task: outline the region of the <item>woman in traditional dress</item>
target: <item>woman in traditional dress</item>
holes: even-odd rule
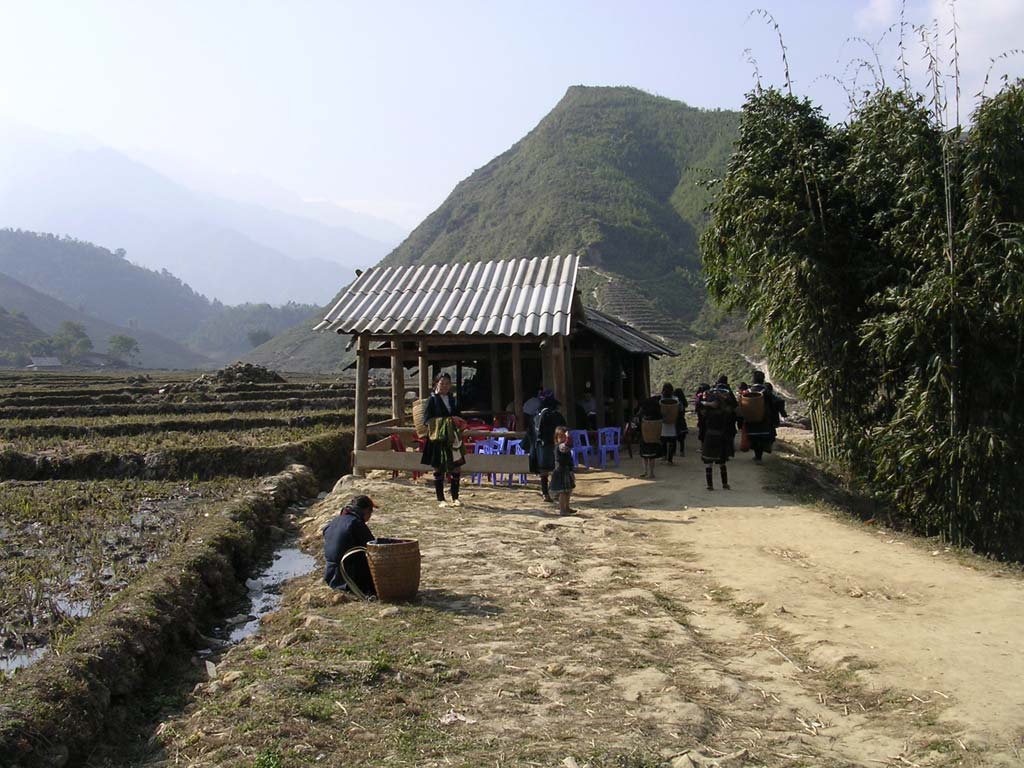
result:
[[[659,403],[663,420],[661,435],[662,450],[667,464],[672,464],[677,440],[677,423],[682,404],[676,399],[672,383],[665,383],[662,388],[661,398]]]
[[[541,407],[531,421],[528,435],[529,447],[529,469],[531,473],[539,474],[542,494],[545,501],[550,502],[554,501],[550,494],[549,476],[556,466],[555,443],[554,439],[556,427],[566,425],[565,417],[558,410],[560,403],[550,390],[543,390],[539,395]]]
[[[444,481],[447,474],[450,478],[451,507],[460,507],[459,494],[461,467],[466,461],[460,430],[454,421],[460,414],[460,407],[456,397],[451,392],[451,376],[447,373],[441,373],[434,379],[434,389],[427,403],[424,413],[424,419],[428,427],[428,435],[423,451],[421,463],[433,467],[436,497],[441,508],[449,506],[444,494]]]
[[[722,489],[730,489],[726,463],[734,454],[734,440],[736,432],[736,416],[737,400],[728,383],[728,378],[722,375],[714,387],[701,394],[698,406],[704,422],[704,435],[702,445],[702,460],[705,466],[706,481],[708,490],[713,490],[713,464],[719,464],[722,485]]]
[[[658,458],[663,455],[663,444],[661,438],[663,419],[661,407],[661,399],[659,395],[654,395],[641,402],[640,408],[640,430],[641,434],[640,455],[644,464],[644,470],[640,478],[655,479],[655,465]]]

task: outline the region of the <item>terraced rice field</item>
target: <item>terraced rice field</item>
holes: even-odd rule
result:
[[[74,625],[127,585],[133,577],[163,557],[177,543],[187,537],[196,519],[208,513],[210,505],[254,487],[256,481],[235,479],[198,483],[179,483],[144,481],[96,481],[0,482],[0,582],[6,586],[0,592],[0,668],[12,668],[32,658],[33,653],[72,629]]]
[[[215,506],[257,486],[257,479],[220,476],[208,481],[99,480],[92,473],[86,479],[27,482],[0,475],[0,603],[0,686],[14,669],[39,660],[45,648],[57,649],[78,623],[172,551]],[[20,455],[30,462],[74,457],[101,451],[123,456],[173,450],[179,453],[212,448],[262,448],[308,440],[351,429],[354,388],[349,382],[301,377],[282,383],[204,381],[187,374],[157,374],[128,378],[101,374],[0,373],[0,457]],[[377,405],[390,404],[390,391],[375,390],[370,401]],[[213,467],[213,475],[232,473]]]

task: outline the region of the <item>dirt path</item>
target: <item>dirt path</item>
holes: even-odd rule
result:
[[[778,456],[759,468],[741,458],[732,467],[733,491],[705,492],[699,462],[691,456],[650,482],[631,478],[640,467],[625,459],[620,470],[579,474],[580,517],[558,519],[532,489],[468,488],[462,510],[436,510],[427,488],[404,481],[362,480],[338,489],[303,523],[306,547],[317,549],[319,529],[355,489],[371,493],[383,507],[372,525],[378,535],[416,535],[424,554],[421,600],[406,607],[348,603],[310,578],[297,581],[265,631],[217,659],[216,679],[198,686],[181,714],[165,716],[151,765],[339,765],[644,767],[743,766],[1019,766],[1024,706],[1024,662],[1014,644],[1024,623],[1024,587],[1020,579],[881,533],[781,499],[764,490]]]

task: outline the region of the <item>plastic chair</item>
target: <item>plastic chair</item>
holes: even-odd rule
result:
[[[480,438],[472,445],[473,453],[480,455],[496,455],[500,453],[498,449],[498,439],[494,438]],[[471,481],[477,485],[481,485],[483,472],[474,472],[471,476]],[[495,482],[495,473],[488,473],[493,485]]]
[[[405,453],[407,449],[400,436],[396,434],[391,434],[390,439],[391,448],[395,452]],[[414,470],[412,474],[414,481],[418,480],[422,473]],[[392,479],[397,478],[399,473],[396,469],[392,473]]]
[[[598,459],[602,468],[606,468],[608,455],[613,453],[616,467],[620,466],[620,459],[621,429],[617,427],[607,427],[598,430],[597,435],[597,453]]]
[[[506,455],[525,455],[526,452],[522,444],[523,439],[504,439],[504,449],[502,452]],[[519,484],[527,485],[527,477],[525,473],[519,473]],[[507,473],[507,485],[511,487],[516,473]]]
[[[571,441],[571,450],[574,461],[578,467],[583,462],[589,470],[591,464],[591,460],[594,453],[593,448],[590,443],[589,434],[586,430],[569,430],[568,435]]]

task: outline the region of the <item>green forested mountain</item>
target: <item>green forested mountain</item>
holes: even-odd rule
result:
[[[269,339],[307,319],[311,315],[319,311],[317,307],[306,304],[290,303],[277,307],[262,303],[223,307],[217,315],[203,322],[185,341],[189,347],[215,359],[226,360],[240,357]]]
[[[576,87],[571,87],[558,105],[527,136],[456,186],[449,198],[383,261],[384,265],[521,258],[564,253],[582,254],[584,265],[596,268],[606,276],[589,281],[599,301],[622,315],[632,301],[643,305],[651,321],[658,313],[678,321],[676,332],[684,335],[686,323],[696,317],[705,299],[696,238],[704,227],[704,207],[708,197],[699,180],[722,173],[738,128],[737,112],[701,110],[632,88]],[[649,302],[638,300],[635,293],[649,297]],[[607,284],[618,283],[610,292]]]
[[[119,326],[81,311],[30,287],[4,274],[0,274],[0,305],[9,313],[15,313],[29,321],[32,326],[47,337],[59,332],[63,323],[74,323],[82,327],[94,345],[96,352],[107,352],[110,337],[119,335],[130,336],[136,340],[140,349],[138,357],[134,362],[141,367],[156,368],[177,368],[188,369],[213,367],[215,362],[160,335],[144,329]]]
[[[687,342],[718,334],[721,321],[707,310],[697,239],[705,225],[704,208],[708,196],[700,180],[722,175],[738,129],[738,112],[701,110],[633,88],[571,87],[557,106],[521,141],[458,184],[442,205],[428,217],[381,264],[388,265],[507,259],[573,253],[584,256],[580,284],[588,303],[593,303],[663,336]],[[338,339],[313,333],[309,322],[257,349],[252,359],[294,369],[332,367],[342,354]]]
[[[20,282],[83,312],[115,325],[149,330],[181,342],[204,321],[218,314],[220,307],[194,291],[167,271],[157,272],[132,264],[122,250],[114,252],[90,243],[69,238],[10,229],[0,229],[0,271]]]

